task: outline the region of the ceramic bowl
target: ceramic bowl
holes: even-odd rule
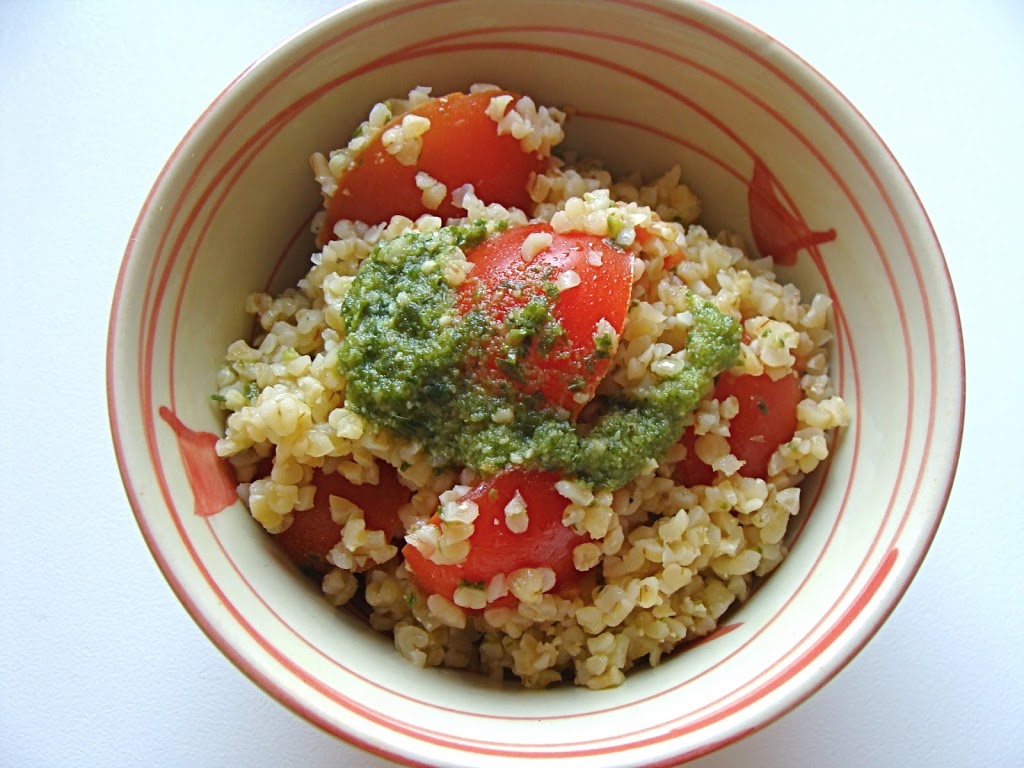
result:
[[[673,764],[708,752],[776,719],[817,690],[862,648],[905,592],[938,526],[955,470],[963,421],[963,356],[954,294],[939,244],[911,185],[881,140],[852,105],[812,68],[768,35],[706,4],[669,0],[520,0],[516,2],[367,0],[338,11],[289,39],[245,71],[201,116],[168,161],[143,208],[125,254],[112,309],[108,357],[109,404],[114,442],[128,496],[148,545],[183,604],[216,645],[266,692],[325,730],[399,762],[461,766],[533,764],[652,766]],[[778,259],[780,278],[835,298],[833,373],[853,422],[837,436],[831,463],[810,480],[789,556],[713,638],[628,677],[622,687],[598,692],[568,686],[542,692],[495,686],[465,673],[414,668],[356,617],[329,607],[316,589],[283,559],[234,496],[230,479],[209,467],[213,436],[222,429],[222,415],[210,403],[215,371],[228,343],[251,332],[242,304],[251,291],[283,287],[303,273],[314,246],[307,226],[320,201],[307,156],[341,145],[373,103],[426,83],[438,94],[489,81],[533,95],[539,103],[574,106],[568,144],[620,171],[658,172],[677,162],[701,199],[708,230],[730,229]]]

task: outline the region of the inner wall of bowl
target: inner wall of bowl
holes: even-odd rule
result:
[[[907,328],[927,320],[913,292],[896,303],[897,284],[913,282],[890,210],[872,189],[872,180],[826,119],[785,79],[735,47],[749,31],[707,24],[708,11],[698,8],[689,19],[622,4],[527,2],[503,5],[499,24],[480,5],[456,2],[419,7],[394,4],[387,22],[376,23],[358,6],[317,30],[305,53],[295,44],[229,93],[197,139],[205,167],[218,169],[224,182],[208,195],[195,188],[181,216],[194,212],[176,276],[183,288],[156,322],[167,364],[156,376],[154,402],[169,402],[192,429],[219,431],[221,418],[207,404],[217,365],[228,343],[249,333],[250,322],[242,313],[245,296],[283,274],[303,271],[281,255],[303,250],[303,228],[318,199],[306,162],[310,153],[340,146],[374,102],[426,83],[438,94],[484,80],[532,94],[539,103],[574,106],[580,115],[569,124],[570,145],[605,159],[612,170],[657,173],[677,162],[703,202],[710,231],[726,228],[751,237],[747,198],[755,161],[760,157],[811,229],[836,228],[836,240],[821,247],[817,261],[805,250],[783,275],[811,292],[829,285],[840,306],[839,337],[834,356],[840,391],[855,404],[855,424],[840,437],[832,467],[789,559],[731,620],[734,631],[668,661],[658,670],[634,675],[619,689],[597,693],[566,688],[527,695],[495,696],[489,684],[466,674],[411,669],[385,639],[326,605],[316,590],[288,567],[239,505],[212,518],[194,518],[172,435],[160,433],[160,459],[168,468],[182,532],[241,619],[236,635],[248,639],[247,662],[282,697],[306,696],[305,713],[332,729],[389,745],[424,736],[443,746],[503,748],[508,718],[546,744],[575,744],[575,736],[549,733],[537,717],[572,718],[591,712],[587,731],[604,749],[644,739],[656,753],[666,733],[735,732],[751,703],[793,700],[784,682],[822,674],[800,660],[829,652],[822,642],[843,611],[858,604],[886,561],[906,493],[900,481],[919,459],[920,404],[908,402]],[[886,459],[872,464],[873,482],[850,485],[864,456]],[[245,120],[232,124],[223,115],[245,106]],[[863,374],[866,369],[887,371],[887,379]]]

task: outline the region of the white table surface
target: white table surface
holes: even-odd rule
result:
[[[271,699],[231,665],[194,625],[163,579],[143,542],[121,486],[109,435],[104,376],[106,329],[116,273],[135,217],[165,159],[199,113],[237,73],[279,40],[332,9],[331,0],[260,0],[252,2],[0,2],[0,519],[0,766],[349,766],[375,768],[392,765],[319,731]],[[792,47],[844,91],[889,144],[918,190],[945,250],[959,299],[966,345],[968,402],[961,463],[946,515],[920,573],[891,618],[862,653],[823,690],[777,723],[692,765],[701,768],[748,765],[796,768],[1024,766],[1024,584],[1020,382],[1024,371],[1018,351],[1024,255],[1020,226],[1024,216],[1024,2],[825,2],[725,0],[720,3]]]

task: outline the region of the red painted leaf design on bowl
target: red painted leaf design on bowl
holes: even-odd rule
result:
[[[159,415],[174,431],[189,483],[192,489],[195,502],[195,515],[208,517],[222,511],[237,500],[237,492],[233,474],[227,462],[216,455],[215,446],[218,438],[214,433],[191,431],[167,406],[160,406]]]
[[[835,240],[837,235],[834,227],[824,231],[812,231],[800,214],[791,203],[783,199],[784,193],[778,181],[760,158],[755,158],[754,170],[748,191],[748,202],[751,230],[756,247],[762,256],[772,256],[776,264],[791,266],[795,264],[798,252],[803,249],[810,248]]]

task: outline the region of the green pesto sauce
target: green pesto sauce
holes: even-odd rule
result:
[[[338,354],[339,371],[347,378],[346,405],[350,409],[404,437],[422,442],[439,467],[471,466],[486,476],[513,465],[560,472],[602,488],[619,488],[641,472],[650,459],[659,459],[681,436],[685,419],[714,384],[714,377],[736,361],[742,332],[737,322],[719,312],[710,302],[691,293],[688,300],[695,320],[687,341],[688,364],[678,375],[661,381],[640,397],[608,400],[594,424],[579,428],[536,396],[525,396],[511,385],[499,386],[488,380],[481,360],[494,355],[497,366],[511,379],[523,371],[515,365],[532,344],[542,353],[554,348],[566,334],[551,314],[551,302],[558,294],[544,289],[498,324],[477,308],[461,314],[456,305],[456,292],[444,279],[446,265],[463,260],[461,249],[471,247],[498,230],[481,222],[472,225],[447,227],[429,234],[409,233],[378,245],[361,268],[343,302],[341,313],[347,331]],[[610,355],[612,339],[597,339],[596,357]],[[512,423],[496,423],[491,416],[507,409],[513,413]]]

